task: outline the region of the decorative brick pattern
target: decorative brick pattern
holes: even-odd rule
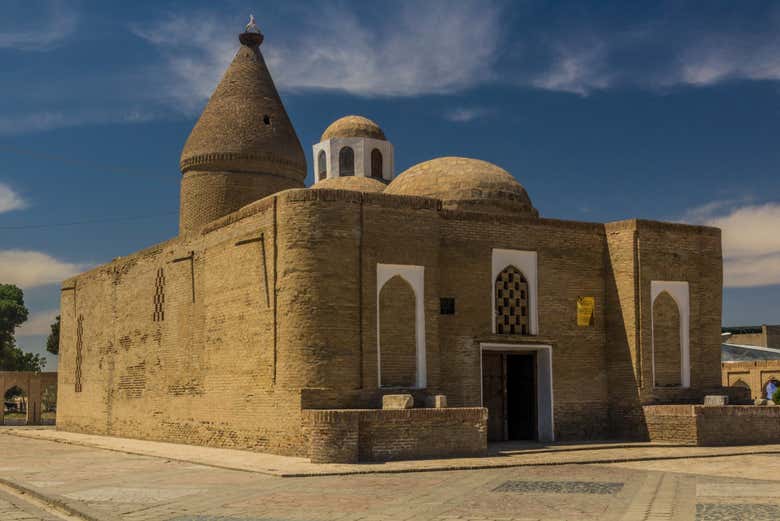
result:
[[[83,340],[83,315],[79,315],[77,320],[76,339],[76,347],[74,383],[75,392],[80,393],[82,390],[82,374]]]
[[[619,492],[623,489],[623,483],[572,481],[506,481],[493,490],[493,492],[528,493],[538,494],[542,493],[563,494],[615,494]]]
[[[530,326],[529,317],[530,316],[528,282],[522,273],[513,266],[508,266],[496,277],[495,288],[496,301],[495,305],[496,319],[496,332],[500,334],[513,334],[528,335]]]
[[[155,290],[153,302],[154,302],[153,321],[157,322],[164,321],[165,288],[165,277],[163,268],[158,268],[155,279]]]

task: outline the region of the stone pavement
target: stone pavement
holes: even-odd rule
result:
[[[477,469],[547,465],[628,462],[661,460],[673,465],[676,459],[727,457],[742,455],[780,454],[780,445],[760,445],[733,447],[692,447],[666,444],[605,442],[581,444],[508,443],[491,445],[490,455],[486,457],[456,458],[355,464],[313,464],[307,458],[291,457],[229,449],[225,449],[58,431],[50,427],[0,427],[0,435],[12,435],[134,454],[153,456],[222,468],[289,477],[431,471],[438,470]]]
[[[680,520],[714,521],[727,520],[764,521],[780,519],[780,474],[770,470],[780,468],[780,455],[773,454],[662,461],[508,467],[486,469],[282,478],[259,473],[220,468],[154,456],[133,454],[17,436],[0,435],[0,482],[26,489],[82,514],[73,519],[111,521],[401,521],[405,520],[472,521],[589,520],[593,521]],[[0,519],[49,520],[68,519],[42,512],[36,513],[30,505],[7,506],[20,498],[4,495],[0,485]],[[714,460],[728,461],[727,469],[735,469],[742,458],[769,472],[760,480],[719,475]],[[662,471],[643,468],[663,463],[669,467]],[[696,473],[700,462],[707,462],[706,474]]]

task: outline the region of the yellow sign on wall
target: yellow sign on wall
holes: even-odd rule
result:
[[[594,317],[595,301],[595,297],[578,297],[577,304],[577,325],[581,327],[588,327],[593,325]]]

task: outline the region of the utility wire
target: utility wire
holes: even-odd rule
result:
[[[160,178],[160,174],[135,169],[112,165],[108,165],[86,160],[74,159],[65,156],[61,156],[38,151],[33,149],[23,148],[5,144],[0,144],[0,150],[10,153],[32,157],[36,159],[44,160],[74,166],[105,172],[110,172],[119,173],[125,175]],[[178,165],[175,166],[174,171],[178,170]]]
[[[173,215],[178,213],[178,211],[172,211],[159,214],[154,214],[139,216],[94,219],[90,220],[78,221],[63,223],[56,223],[21,225],[0,226],[0,230],[42,229],[50,228],[74,226],[89,224],[94,224],[116,222],[124,222],[135,221],[153,218]]]

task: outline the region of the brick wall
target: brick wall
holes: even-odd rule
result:
[[[697,445],[697,428],[693,405],[659,405],[657,406],[644,406],[643,411],[646,424],[648,439],[655,442],[677,443],[691,445]]]
[[[659,405],[644,407],[644,413],[647,424],[650,440],[655,441],[704,446],[759,444],[780,442],[780,407],[734,406],[717,407],[697,405]]]
[[[780,443],[780,408],[776,407],[737,406],[717,407],[711,407],[695,406],[698,437],[698,444],[703,446]]]
[[[92,270],[63,284],[58,409],[59,428],[64,430],[303,455],[300,427],[300,388],[275,385],[288,349],[278,341],[278,295],[282,283],[277,275],[279,236],[288,241],[280,225],[273,197],[243,210],[240,220],[233,215],[214,223],[205,233],[174,239]],[[164,270],[164,320],[154,320],[158,270]],[[75,385],[78,317],[82,317],[83,338],[80,371],[82,386],[78,392]],[[295,267],[295,258],[289,258],[286,265]]]
[[[453,407],[481,407],[480,343],[551,344],[556,438],[563,441],[639,432],[643,419],[640,404],[699,399],[706,388],[719,387],[720,237],[716,229],[634,221],[606,225],[446,210],[434,199],[321,189],[283,191],[205,225],[201,233],[183,236],[109,263],[63,283],[58,419],[62,429],[303,455],[308,449],[300,423],[302,406],[333,409],[377,407],[381,399],[377,366],[376,263],[423,265],[427,388],[413,391],[419,403],[428,394],[444,393]],[[685,391],[652,388],[650,280],[686,280],[690,282],[692,388]],[[492,248],[537,251],[538,263],[538,336],[492,334]],[[578,327],[576,321],[577,298],[595,296],[596,306],[592,326]],[[439,298],[455,298],[455,314],[440,315]]]
[[[449,408],[443,409],[367,410],[306,410],[303,417],[304,429],[309,438],[309,456],[313,462],[352,463],[359,461],[384,461],[405,459],[485,455],[487,447],[487,410],[482,408]]]
[[[208,223],[238,210],[244,206],[277,192],[292,188],[302,188],[301,182],[285,177],[258,173],[240,172],[188,171],[182,175],[180,194],[180,219],[179,226],[180,234],[195,233]]]
[[[721,382],[716,369],[720,363],[720,336],[722,289],[722,259],[720,231],[713,228],[637,220],[630,220],[606,224],[609,264],[607,284],[608,342],[607,349],[610,368],[610,415],[613,433],[618,437],[643,439],[648,434],[640,405],[658,403],[692,403],[700,400],[706,392],[718,391]],[[690,344],[691,387],[687,389],[657,387],[653,385],[652,303],[650,299],[650,286],[652,281],[688,281],[690,294]]]

